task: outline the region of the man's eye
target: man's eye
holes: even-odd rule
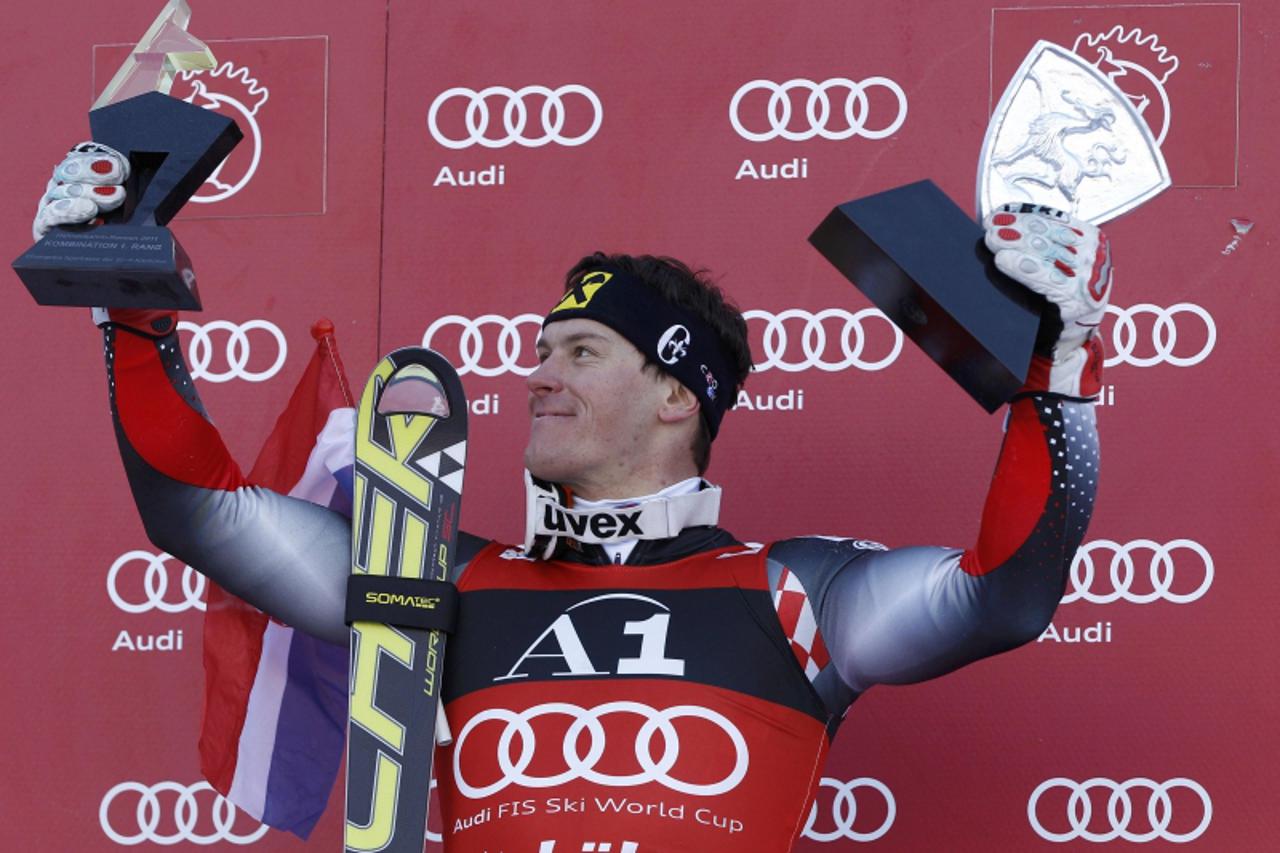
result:
[[[574,357],[583,357],[594,356],[595,352],[587,346],[583,345],[579,345],[574,348]]]
[[[540,364],[546,361],[549,356],[549,352],[545,350],[537,350],[536,355],[537,359]]]

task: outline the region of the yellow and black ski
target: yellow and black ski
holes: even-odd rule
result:
[[[467,440],[467,406],[458,375],[442,356],[420,347],[393,351],[377,365],[361,396],[357,419],[352,528],[352,574],[347,595],[347,619],[351,626],[351,651],[346,800],[345,850],[349,853],[422,853],[425,841],[428,798],[445,644],[456,609],[456,590],[447,582],[455,554]]]

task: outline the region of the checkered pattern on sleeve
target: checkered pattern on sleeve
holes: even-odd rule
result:
[[[773,601],[784,633],[798,662],[808,678],[813,681],[830,660],[830,656],[819,632],[813,609],[800,581],[789,569],[784,568]]]

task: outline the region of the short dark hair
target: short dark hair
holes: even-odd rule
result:
[[[572,289],[586,273],[603,265],[615,266],[657,291],[664,300],[687,311],[706,323],[716,335],[729,367],[734,372],[735,386],[740,389],[751,371],[752,361],[746,323],[740,311],[711,279],[707,269],[694,270],[681,261],[665,256],[614,254],[595,252],[577,262],[566,274],[564,291]],[[710,459],[711,433],[706,421],[699,418],[700,428],[692,448],[695,464],[700,475],[706,472]],[[666,370],[648,353],[644,353],[645,369],[667,376]]]

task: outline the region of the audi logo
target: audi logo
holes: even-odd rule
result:
[[[1163,544],[1147,539],[1139,539],[1123,544],[1100,538],[1081,546],[1072,563],[1070,577],[1072,590],[1060,601],[1064,604],[1082,600],[1097,604],[1106,604],[1120,600],[1140,604],[1163,600],[1178,604],[1184,604],[1200,599],[1211,585],[1214,577],[1214,565],[1211,555],[1201,544],[1189,539],[1179,539]],[[1193,561],[1192,576],[1201,578],[1198,586],[1186,593],[1173,592],[1175,572],[1173,554],[1177,551],[1188,551],[1194,560],[1183,559],[1184,572]],[[1150,552],[1147,573],[1151,587],[1151,592],[1134,591],[1135,569],[1134,552]],[[1101,592],[1093,590],[1099,573],[1094,562],[1094,554],[1099,551],[1110,552],[1110,559],[1107,574],[1110,590]]]
[[[287,342],[281,330],[270,321],[257,319],[238,324],[223,320],[215,320],[200,324],[183,320],[178,323],[179,331],[191,334],[187,352],[192,378],[217,383],[238,379],[254,382],[266,381],[277,374],[285,362],[287,355]],[[249,369],[251,354],[249,333],[259,331],[275,340],[275,359],[267,369],[255,371]],[[211,369],[214,359],[214,343],[213,336],[214,332],[225,332],[229,335],[223,347],[226,369]]]
[[[764,354],[764,359],[753,367],[756,373],[774,368],[787,372],[815,369],[830,372],[854,367],[868,371],[880,371],[894,362],[902,350],[904,335],[879,309],[867,308],[851,313],[837,307],[813,312],[802,309],[789,309],[776,313],[755,309],[742,312],[750,327],[763,321],[761,336],[753,345],[753,351]],[[473,318],[452,314],[439,317],[426,328],[421,345],[445,353],[461,374],[471,373],[492,378],[508,372],[527,377],[538,367],[534,343],[544,317],[527,312],[512,318],[490,313]],[[788,329],[798,334],[797,344],[790,338]],[[874,345],[872,332],[883,325],[883,331],[874,333]]]
[[[106,836],[119,845],[131,846],[149,842],[160,845],[170,845],[187,842],[199,845],[210,845],[223,842],[239,845],[248,845],[262,838],[270,828],[263,824],[244,835],[234,831],[239,811],[227,799],[217,794],[209,784],[203,781],[187,786],[169,780],[148,786],[135,781],[124,781],[111,788],[103,798],[99,810],[100,825]],[[135,794],[138,798],[133,813],[137,831],[129,826],[124,833],[113,824],[109,814],[115,798]],[[201,809],[196,796],[204,792],[214,792],[210,817],[213,831],[202,833],[196,831],[201,822]],[[163,810],[162,795],[176,795],[171,805],[174,828],[172,832],[161,832]]]
[[[470,719],[457,737],[453,759],[456,784],[464,795],[473,799],[488,797],[513,784],[531,788],[555,787],[579,778],[604,786],[627,787],[655,782],[680,793],[699,796],[715,796],[736,788],[747,772],[749,755],[745,738],[729,719],[710,709],[692,705],[680,705],[661,710],[633,701],[615,701],[588,708],[562,702],[544,703],[519,712],[498,708],[486,709]],[[671,773],[680,755],[681,739],[674,721],[687,717],[705,720],[725,734],[725,754],[731,746],[734,756],[733,767],[719,780],[705,783],[686,782]],[[595,769],[606,750],[607,738],[602,719],[614,714],[639,716],[643,721],[627,754],[635,754],[640,772],[613,776]],[[462,757],[467,739],[475,729],[490,720],[505,724],[496,744],[496,761],[501,774],[492,784],[476,785],[464,778]],[[549,715],[565,715],[572,721],[552,751],[562,756],[568,769],[552,775],[538,776],[525,773],[532,763],[539,744],[531,721]],[[654,758],[654,735],[661,734],[661,753]],[[585,756],[579,750],[584,733],[588,743]],[[512,755],[513,741],[519,740],[518,754]],[[698,776],[705,776],[706,768],[698,767]]]
[[[459,358],[451,360],[460,374],[473,373],[483,377],[493,377],[508,372],[527,377],[538,366],[533,343],[544,318],[531,313],[524,313],[510,319],[497,314],[485,314],[473,319],[458,315],[445,315],[432,322],[423,335],[422,347],[440,349],[432,343],[442,330],[456,326],[462,331],[457,350]],[[482,365],[486,347],[483,331],[488,326],[496,327],[497,335],[496,348],[498,359],[498,365]],[[525,350],[520,329],[523,325],[532,329],[528,351],[535,359],[532,364],[521,364],[520,359]]]
[[[578,146],[590,140],[600,128],[603,118],[603,107],[597,95],[589,88],[575,83],[553,89],[538,85],[526,86],[516,90],[500,86],[491,86],[478,91],[460,87],[447,89],[435,98],[428,111],[427,122],[432,137],[441,145],[451,149],[463,149],[476,144],[489,148],[501,148],[513,143],[528,147],[539,147],[553,142],[566,146]],[[456,97],[466,105],[464,117],[466,136],[460,139],[452,138],[441,131],[438,122],[440,110]],[[591,124],[585,131],[573,136],[563,135],[568,109],[577,107],[566,107],[566,100],[575,101],[582,98],[590,108],[592,117]],[[528,110],[524,99],[530,96],[543,99],[539,115],[540,130],[527,136]],[[502,136],[494,137],[489,134],[491,116],[488,102],[490,98],[502,98]]]
[[[896,803],[890,790],[883,782],[869,777],[856,778],[846,782],[833,778],[823,777],[819,784],[819,792],[810,812],[803,831],[803,837],[822,842],[830,842],[845,838],[858,842],[868,842],[877,840],[885,835],[891,827],[896,816]],[[885,816],[878,827],[868,832],[857,831],[854,827],[857,818],[858,808],[855,792],[860,788],[874,790],[885,803]],[[831,830],[819,830],[819,802],[822,798],[821,788],[834,788],[835,794],[831,802],[831,821],[821,820],[821,825],[834,824]]]
[[[106,588],[111,601],[122,611],[135,614],[149,611],[153,609],[168,613],[177,613],[190,609],[205,610],[203,596],[206,582],[205,577],[186,565],[181,575],[180,588],[181,599],[175,602],[166,600],[170,579],[166,562],[172,556],[167,553],[157,555],[141,550],[134,550],[121,555],[111,566],[107,573]],[[136,561],[143,564],[142,586],[143,600],[135,603],[127,600],[119,591],[119,577],[122,570]]]
[[[903,89],[890,78],[876,76],[860,82],[844,78],[832,78],[819,83],[804,79],[792,79],[781,84],[761,79],[746,83],[735,92],[729,106],[729,117],[735,131],[743,138],[755,142],[766,142],[780,137],[792,141],[805,141],[818,136],[830,140],[841,140],[856,136],[872,139],[883,139],[895,133],[906,120],[908,108],[907,98]],[[740,113],[742,100],[757,89],[769,94],[765,115],[770,129],[760,132],[752,131],[743,125]],[[878,129],[868,127],[867,122],[871,109],[868,91],[877,87],[885,89],[895,97],[897,102],[896,114],[891,122]],[[801,130],[790,130],[792,114],[792,91],[807,93],[804,109],[808,126]],[[829,95],[833,90],[844,95],[842,117],[835,120],[835,129],[829,128],[833,111]]]
[[[1058,776],[1042,782],[1032,793],[1027,808],[1028,821],[1040,837],[1053,842],[1067,842],[1077,838],[1102,844],[1118,838],[1139,843],[1160,839],[1175,843],[1189,842],[1201,836],[1209,825],[1212,815],[1212,803],[1206,790],[1195,780],[1180,777],[1161,783],[1140,777],[1117,783],[1109,779],[1097,777],[1080,782]],[[1180,788],[1187,790],[1200,799],[1202,816],[1199,823],[1191,830],[1180,833],[1170,831],[1173,810],[1170,792]],[[1067,832],[1056,832],[1045,828],[1039,817],[1038,803],[1043,794],[1057,787],[1065,788],[1070,794],[1066,804]],[[1095,832],[1089,829],[1094,807],[1091,792],[1095,789],[1108,792],[1106,816],[1111,828],[1104,832]],[[1135,808],[1129,793],[1135,790],[1147,790],[1146,819],[1151,829],[1144,832],[1129,831]]]
[[[903,346],[903,333],[881,311],[867,307],[852,314],[840,308],[828,308],[814,313],[801,309],[788,309],[776,314],[756,309],[742,312],[746,321],[760,320],[765,323],[760,349],[765,358],[753,367],[757,372],[775,368],[788,372],[796,372],[810,368],[832,372],[854,367],[868,371],[880,371],[896,360]],[[863,358],[871,336],[862,321],[873,319],[883,323],[886,330],[880,340],[893,340],[888,352],[878,358]],[[786,325],[788,321],[803,321],[803,330],[799,336],[800,358],[786,358],[792,349]],[[827,322],[833,320],[841,323],[834,336],[838,343],[838,352],[827,355],[829,346]]]
[[[1116,318],[1111,330],[1111,351],[1103,365],[1108,367],[1119,364],[1128,364],[1139,367],[1148,367],[1163,363],[1167,363],[1178,367],[1189,367],[1203,362],[1212,351],[1216,342],[1216,325],[1208,311],[1197,304],[1183,302],[1167,307],[1146,303],[1140,303],[1124,308],[1113,305],[1106,306],[1106,313]],[[1197,352],[1176,354],[1179,330],[1178,315],[1189,315],[1188,321],[1195,325],[1204,325],[1205,337]],[[1151,333],[1152,355],[1135,355],[1140,346],[1136,318],[1150,314],[1154,319]]]

